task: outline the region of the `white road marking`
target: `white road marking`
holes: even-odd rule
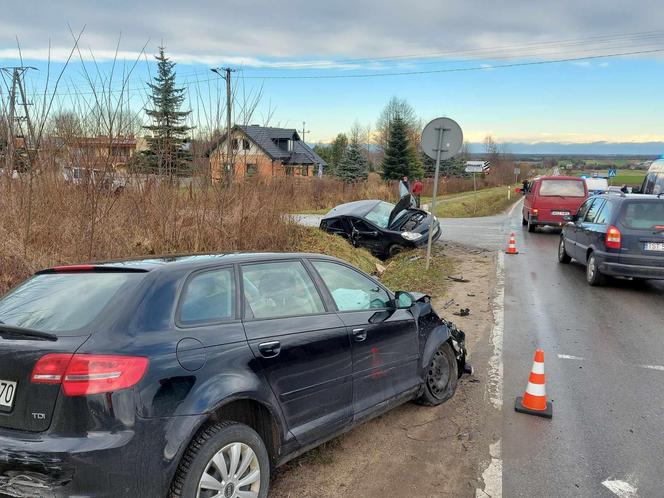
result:
[[[523,203],[523,198],[514,204],[513,205],[508,214],[508,219],[512,215],[517,206],[521,204],[522,201]]]
[[[498,441],[490,445],[490,451],[491,461],[482,474],[482,478],[484,483],[484,489],[476,489],[476,498],[483,498],[487,497],[494,498],[498,498],[502,497],[502,470],[501,447],[501,440]]]
[[[637,488],[628,482],[620,480],[606,480],[602,482],[603,486],[620,498],[638,498]]]
[[[656,370],[660,371],[664,371],[664,366],[660,365],[637,365],[641,368]]]
[[[489,366],[487,386],[487,394],[492,404],[497,410],[501,410],[503,405],[503,357],[502,353],[503,343],[504,321],[505,284],[504,265],[504,256],[503,252],[498,252],[496,270],[496,293],[492,305],[494,323],[491,333],[491,340],[493,348],[493,352],[489,360]],[[502,498],[502,474],[501,439],[490,445],[490,460],[482,475],[484,485],[483,489],[476,488],[476,498]]]
[[[576,360],[583,361],[584,359],[583,357],[573,356],[573,355],[557,354],[558,358],[563,359]]]

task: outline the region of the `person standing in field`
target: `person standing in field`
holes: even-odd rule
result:
[[[417,208],[420,208],[421,196],[423,189],[423,184],[420,178],[416,178],[412,188],[412,193],[415,198],[415,203]]]
[[[410,187],[407,176],[404,176],[400,182],[399,183],[399,197],[402,198],[410,194]]]

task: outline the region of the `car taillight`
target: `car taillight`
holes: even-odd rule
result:
[[[619,229],[614,226],[610,226],[606,234],[605,244],[607,248],[617,249],[621,249],[621,233]]]
[[[534,216],[538,216],[539,212],[539,210],[537,209],[532,209],[532,215]]]
[[[34,367],[31,378],[32,383],[61,384],[66,396],[82,396],[116,391],[134,386],[141,380],[147,369],[149,362],[145,357],[120,356],[114,355],[74,354],[61,354],[57,353],[44,355]]]

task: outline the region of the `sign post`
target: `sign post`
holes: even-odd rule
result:
[[[436,118],[427,124],[422,132],[421,147],[423,152],[432,159],[435,159],[435,169],[431,208],[432,222],[429,230],[426,257],[426,269],[428,270],[430,266],[430,262],[434,228],[435,212],[439,178],[440,161],[451,158],[458,154],[461,149],[463,142],[463,134],[459,125],[453,120],[449,118]]]

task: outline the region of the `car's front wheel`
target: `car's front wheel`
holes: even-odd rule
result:
[[[598,286],[602,285],[605,281],[605,276],[600,272],[595,254],[591,253],[589,257],[587,262],[586,273],[586,279],[588,284],[592,286]]]
[[[171,487],[171,498],[210,498],[214,497],[235,498],[266,498],[268,493],[269,479],[269,459],[265,445],[259,435],[248,426],[234,422],[227,421],[212,425],[203,430],[192,442],[183,457]]]
[[[558,261],[561,263],[566,264],[570,263],[572,258],[569,256],[565,248],[564,236],[563,238],[561,235],[558,251]]]
[[[429,406],[439,405],[452,397],[456,389],[458,378],[458,368],[456,359],[452,348],[448,342],[444,342],[435,353],[429,365],[426,375],[424,389],[422,394],[417,400],[418,403]]]

